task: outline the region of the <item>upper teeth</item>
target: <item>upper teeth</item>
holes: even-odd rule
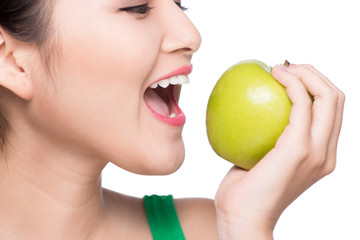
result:
[[[175,85],[179,85],[189,83],[189,78],[185,75],[177,75],[179,76],[174,76],[170,78],[166,79],[164,79],[155,83],[150,86],[150,88],[154,89],[160,86],[163,88],[165,88],[169,86],[170,84]]]

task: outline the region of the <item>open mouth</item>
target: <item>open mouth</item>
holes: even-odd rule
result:
[[[179,126],[185,124],[185,117],[183,113],[178,105],[178,96],[175,94],[180,91],[181,85],[189,82],[187,75],[178,75],[165,79],[161,80],[152,84],[151,86],[147,88],[144,94],[144,99],[146,104],[151,111],[155,116],[161,120],[173,125]]]

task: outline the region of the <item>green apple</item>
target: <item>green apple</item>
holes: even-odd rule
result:
[[[274,79],[271,73],[271,68],[259,61],[255,60],[245,60],[229,68],[220,78],[216,84],[212,92],[208,102],[206,117],[207,133],[210,144],[216,153],[223,158],[244,169],[248,170],[255,166],[275,145],[278,138],[288,124],[291,107],[291,102],[287,95],[284,87]]]

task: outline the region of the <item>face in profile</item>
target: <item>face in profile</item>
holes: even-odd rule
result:
[[[72,155],[76,154],[83,158],[111,162],[129,171],[145,174],[166,174],[175,171],[181,164],[184,158],[184,147],[181,133],[186,118],[177,103],[181,85],[188,81],[187,76],[191,71],[190,57],[199,47],[201,39],[197,30],[183,12],[179,3],[169,0],[138,1],[65,0],[55,2],[54,21],[56,58],[54,62],[52,78],[40,71],[33,71],[35,95],[31,103],[31,117],[42,135],[51,144],[64,147]]]

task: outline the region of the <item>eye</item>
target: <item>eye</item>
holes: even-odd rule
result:
[[[139,14],[143,15],[147,13],[148,13],[148,11],[152,9],[152,8],[148,6],[148,3],[144,3],[146,4],[136,5],[138,6],[133,6],[121,8],[118,10],[123,11],[130,13]]]
[[[184,11],[188,10],[188,8],[187,8],[183,6],[182,6],[181,2],[175,2],[175,3],[180,9]]]

